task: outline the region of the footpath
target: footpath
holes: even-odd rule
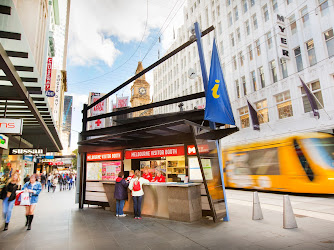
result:
[[[280,249],[334,249],[334,221],[300,215],[296,217],[298,229],[283,229],[283,211],[262,208],[264,219],[259,221],[252,221],[252,207],[239,202],[230,202],[228,207],[230,212],[230,222],[214,223],[210,220],[206,219],[193,223],[185,223],[144,217],[140,220],[135,220],[130,216],[119,218],[115,217],[113,213],[94,206],[80,210],[74,202],[75,190],[59,192],[58,190],[54,193],[42,192],[37,206],[31,232],[27,231],[25,225],[24,207],[14,207],[12,218],[8,231],[0,231],[0,248],[5,250],[14,249],[81,249],[156,249],[160,250],[167,249]]]

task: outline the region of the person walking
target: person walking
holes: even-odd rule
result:
[[[68,178],[69,184],[69,190],[71,190],[73,182],[73,178],[72,175],[73,174],[69,175],[69,180]]]
[[[129,185],[129,184],[124,178],[124,174],[123,172],[119,172],[118,177],[116,180],[114,195],[114,197],[116,200],[116,216],[119,217],[124,217],[127,215],[123,213],[123,211],[124,205],[126,200],[128,200],[128,196],[127,189]]]
[[[136,170],[135,173],[135,177],[130,181],[129,188],[132,192],[131,192],[133,200],[134,210],[134,218],[137,219],[142,219],[141,216],[141,207],[142,199],[144,194],[142,185],[145,184],[149,183],[149,180],[142,178],[139,170]]]
[[[46,175],[45,177],[44,173],[42,173],[40,179],[41,177],[41,180],[42,190],[46,188]]]
[[[34,211],[36,207],[38,201],[39,195],[42,189],[41,184],[41,183],[36,181],[36,175],[34,174],[30,177],[30,181],[24,184],[22,190],[26,190],[25,191],[30,193],[30,205],[28,206],[26,206],[26,226],[28,226],[27,230],[31,230],[31,226],[34,215]]]
[[[52,181],[52,185],[53,193],[55,192],[57,184],[58,184],[58,177],[56,176],[55,175]]]
[[[62,191],[63,185],[63,178],[61,174],[60,173],[58,180],[59,185],[60,189],[60,191]]]
[[[16,190],[18,189],[19,179],[19,175],[18,173],[14,173],[12,177],[8,180],[7,184],[3,188],[2,192],[1,193],[2,195],[1,199],[3,199],[3,217],[5,221],[5,225],[3,231],[4,231],[8,230],[8,226],[11,218],[12,211],[14,206],[16,195]]]
[[[50,173],[49,173],[47,181],[48,189],[48,193],[50,190],[50,189],[52,182],[51,184],[53,177],[54,176]]]

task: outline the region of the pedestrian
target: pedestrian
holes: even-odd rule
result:
[[[63,185],[63,178],[61,174],[59,176],[58,182],[60,187],[60,191],[62,191]]]
[[[55,175],[52,181],[52,185],[53,193],[55,192],[57,184],[58,184],[58,177],[56,176]]]
[[[131,181],[132,178],[134,178],[134,171],[132,170],[130,170],[129,175],[126,180],[129,181]]]
[[[69,175],[69,180],[68,178],[69,184],[69,190],[71,190],[73,182],[72,178],[73,180],[72,175]]]
[[[48,184],[48,193],[49,191],[51,186],[52,178],[53,180],[53,176],[50,172],[48,175],[48,182],[47,180]]]
[[[46,188],[46,176],[43,174],[45,173],[41,174],[41,181],[42,189]]]
[[[136,170],[135,173],[135,177],[130,181],[129,188],[132,192],[131,192],[133,200],[134,210],[134,218],[137,219],[142,219],[141,216],[141,207],[142,199],[144,194],[142,185],[145,184],[149,183],[149,180],[142,178],[139,170]]]
[[[30,178],[30,175],[28,173],[24,179],[24,183],[29,182]]]
[[[72,185],[74,188],[75,184],[75,175],[73,173],[72,178]]]
[[[3,188],[2,192],[1,193],[1,199],[3,199],[3,217],[5,221],[5,225],[3,231],[4,231],[8,230],[8,226],[11,218],[12,211],[14,206],[16,195],[16,190],[18,189],[19,179],[19,175],[18,173],[14,173],[12,177],[8,180],[7,184]]]
[[[127,189],[129,185],[129,184],[124,178],[124,174],[123,172],[119,172],[118,177],[116,180],[114,195],[114,197],[116,200],[116,216],[119,217],[124,217],[127,215],[123,213],[123,211],[124,205],[126,200],[128,200],[128,194]]]
[[[30,181],[24,184],[22,190],[26,190],[25,191],[30,193],[30,205],[28,206],[26,206],[26,226],[28,226],[27,230],[31,230],[31,226],[34,215],[34,211],[36,207],[38,200],[39,195],[42,189],[41,184],[41,183],[36,181],[36,175],[34,174],[30,177]]]

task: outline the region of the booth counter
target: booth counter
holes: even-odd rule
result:
[[[142,206],[142,215],[143,215],[172,220],[190,222],[200,220],[202,217],[201,190],[201,183],[176,183],[171,182],[167,183],[151,183],[143,185],[144,196]],[[115,211],[116,207],[116,201],[114,197],[115,182],[102,182],[111,211]],[[129,194],[129,198],[124,207],[124,212],[129,213],[133,213],[133,202],[131,196],[130,190],[128,190]]]

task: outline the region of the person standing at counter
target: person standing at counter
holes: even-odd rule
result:
[[[156,175],[153,181],[154,182],[163,182],[167,181],[165,180],[165,176],[163,175],[162,175],[161,171],[157,170],[156,171]]]
[[[151,173],[149,172],[147,167],[144,169],[143,178],[149,181],[150,182],[151,182],[153,178]]]
[[[123,211],[124,205],[126,200],[128,200],[128,196],[127,189],[129,185],[129,184],[124,178],[124,174],[123,172],[119,172],[118,174],[118,178],[116,180],[115,188],[114,197],[116,200],[116,216],[119,217],[124,217],[127,215],[123,213]]]
[[[141,174],[139,170],[136,170],[135,173],[135,177],[130,181],[129,188],[132,192],[131,192],[133,200],[134,210],[134,219],[142,219],[141,216],[141,207],[142,199],[144,194],[142,185],[145,184],[149,183],[149,180],[145,179],[146,178],[141,177]]]
[[[129,175],[126,180],[128,181],[132,181],[130,180],[133,179],[135,177],[134,172],[133,170],[130,170]]]

